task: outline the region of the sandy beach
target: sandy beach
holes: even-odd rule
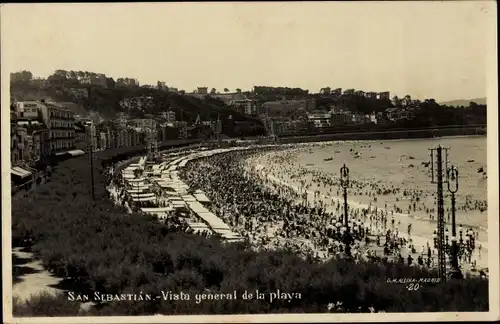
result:
[[[309,177],[304,177],[298,178],[291,175],[300,167],[292,163],[286,166],[276,164],[276,160],[283,157],[284,152],[272,152],[246,160],[249,164],[264,177],[272,181],[292,188],[298,192],[302,192],[304,181],[311,186],[306,190],[308,203],[312,204],[321,202],[325,206],[327,211],[335,211],[339,202],[343,203],[343,198],[337,194],[338,187],[323,186]],[[421,217],[419,218],[403,213],[397,213],[391,214],[388,210],[384,210],[395,219],[393,229],[398,231],[398,236],[412,241],[417,253],[412,253],[407,249],[405,257],[410,254],[415,258],[426,253],[428,244],[433,248],[432,234],[436,227],[436,223]],[[487,241],[479,239],[477,243],[482,246],[481,252],[477,248],[472,254],[471,260],[476,262],[479,269],[488,267],[487,260]],[[362,196],[355,196],[351,194],[348,199],[349,207],[352,211],[370,208],[380,211],[385,208],[376,207],[364,201],[359,201]],[[378,228],[376,224],[370,223],[369,226],[375,230]],[[470,267],[464,262],[462,268],[467,271]],[[411,237],[407,232],[409,223],[411,226]],[[436,257],[437,251],[433,249],[433,257]],[[485,234],[479,238],[487,238]],[[315,191],[319,192],[319,195],[315,195]],[[389,223],[388,228],[392,228]]]

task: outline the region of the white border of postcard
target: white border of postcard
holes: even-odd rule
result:
[[[489,246],[488,250],[489,280],[489,312],[479,312],[407,313],[344,314],[301,314],[267,315],[186,315],[164,316],[145,316],[85,317],[37,317],[25,318],[12,316],[12,276],[11,243],[11,190],[8,179],[10,179],[10,120],[9,110],[10,102],[9,83],[10,73],[8,55],[13,55],[8,50],[4,35],[5,31],[10,26],[1,25],[2,36],[1,51],[1,101],[3,109],[1,109],[2,131],[2,224],[3,311],[5,323],[150,323],[245,323],[264,322],[268,323],[293,322],[380,322],[403,321],[407,322],[424,321],[490,321],[500,319],[499,276],[499,233],[498,144],[497,49],[497,30],[496,3],[492,1],[487,2],[479,1],[486,10],[485,19],[489,19],[491,23],[488,37],[489,45],[486,66],[488,72],[487,89],[487,112],[488,128],[487,132],[488,154],[487,158],[488,172],[488,236]]]

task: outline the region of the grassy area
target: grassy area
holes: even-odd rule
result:
[[[167,291],[190,294],[191,300],[115,301],[101,304],[90,310],[80,312],[78,302],[69,301],[66,294],[57,296],[41,295],[24,304],[14,301],[14,316],[126,315],[171,314],[222,314],[245,313],[326,312],[328,303],[342,302],[342,308],[331,311],[369,312],[372,307],[377,311],[396,312],[459,311],[488,311],[488,281],[481,279],[471,279],[443,284],[425,284],[416,291],[409,291],[404,284],[387,283],[387,278],[422,278],[435,277],[434,273],[401,265],[387,265],[336,260],[321,264],[305,260],[287,251],[254,252],[247,249],[246,243],[225,244],[219,240],[178,232],[170,226],[158,223],[154,218],[136,214],[127,214],[123,208],[113,205],[107,198],[104,177],[96,177],[96,201],[91,200],[88,161],[83,157],[62,162],[54,171],[51,182],[36,189],[29,197],[12,201],[12,226],[13,246],[28,245],[49,271],[64,279],[64,289],[91,296],[96,291],[109,294],[131,293],[158,296]],[[194,295],[202,293],[232,293],[236,290],[239,298],[244,291],[252,292],[258,290],[268,296],[278,289],[282,292],[295,294],[292,300],[281,299],[270,302],[269,298],[260,300],[208,300],[197,304]],[[97,174],[103,171],[102,165],[114,159],[113,155],[101,155],[97,164]]]

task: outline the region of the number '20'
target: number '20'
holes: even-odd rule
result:
[[[417,291],[419,288],[420,287],[418,283],[410,283],[408,287],[407,285],[407,289],[410,291]]]

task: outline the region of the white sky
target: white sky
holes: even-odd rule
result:
[[[494,38],[496,8],[494,2],[465,1],[461,2],[394,2],[356,3],[350,2],[198,3],[16,4],[4,4],[1,10],[2,52],[2,67],[12,72],[27,68],[36,76],[48,76],[56,69],[92,71],[115,77],[135,77],[142,84],[154,84],[161,79],[169,85],[190,91],[199,86],[214,87],[221,91],[226,87],[248,89],[258,85],[301,87],[316,92],[324,86],[361,89],[367,91],[391,91],[391,95],[411,95],[415,98],[434,98],[438,101],[486,97],[486,73],[487,43]]]

